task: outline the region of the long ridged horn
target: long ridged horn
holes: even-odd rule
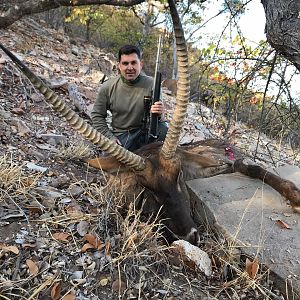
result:
[[[178,63],[178,79],[177,90],[176,105],[175,109],[168,131],[167,135],[162,148],[161,153],[165,159],[169,159],[173,157],[175,153],[180,135],[183,124],[186,114],[190,91],[190,85],[187,47],[181,23],[175,4],[173,0],[168,0],[169,5],[172,18],[176,41],[176,51]]]
[[[76,130],[86,138],[102,150],[114,157],[120,162],[129,167],[137,171],[145,169],[146,165],[143,158],[127,150],[104,136],[96,130],[77,114],[52,90],[22,62],[12,53],[0,43],[0,47],[11,59],[17,66],[28,78],[36,89],[40,91],[44,96],[47,102],[52,106],[54,110],[67,120],[68,123]]]

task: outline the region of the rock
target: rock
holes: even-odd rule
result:
[[[63,194],[58,190],[54,188],[47,186],[43,187],[38,187],[32,190],[44,198],[51,198],[55,200],[63,197]]]
[[[49,168],[39,166],[31,162],[28,162],[26,165],[27,168],[31,170],[36,171],[43,173],[45,173],[48,169]]]
[[[31,129],[26,125],[26,123],[21,120],[18,120],[17,125],[18,135],[23,136],[24,136],[31,133]]]
[[[67,175],[63,174],[55,178],[52,178],[49,184],[51,186],[55,188],[60,188],[67,187],[70,183],[70,179]]]
[[[50,120],[50,116],[43,116],[37,115],[33,115],[32,118],[33,122],[34,121],[49,122]]]
[[[8,111],[4,110],[0,110],[0,118],[3,119],[9,119],[7,120],[11,119],[12,114]]]
[[[60,88],[66,86],[67,86],[68,82],[68,80],[64,77],[49,77],[51,78],[46,78],[44,79],[51,89]]]
[[[42,161],[46,159],[46,157],[41,153],[33,149],[29,148],[27,153],[30,155],[34,156],[36,159]]]
[[[269,267],[272,274],[271,279],[276,279],[277,286],[280,286],[282,291],[286,291],[295,299],[300,299],[300,282],[298,278],[294,278],[292,274],[300,274],[300,264],[296,262],[299,257],[299,252],[300,238],[299,234],[300,226],[300,215],[293,212],[291,208],[286,204],[282,196],[276,191],[258,179],[253,179],[238,173],[226,174],[212,177],[192,180],[187,182],[188,187],[192,203],[195,203],[196,218],[196,222],[206,224],[206,226],[213,227],[223,235],[233,242],[235,246],[239,246],[244,253],[251,257],[257,258],[259,262]],[[300,188],[300,169],[295,166],[287,166],[268,171],[270,171],[280,175],[283,178],[293,181],[296,186]],[[278,225],[278,220],[282,221],[289,225],[291,229],[284,228]]]
[[[207,253],[203,251],[199,248],[193,245],[186,241],[183,240],[179,240],[172,243],[173,249],[178,253],[183,256],[183,260],[189,265],[193,264],[203,272],[207,276],[211,276],[212,274],[212,270],[211,261]]]
[[[50,144],[55,146],[58,145],[66,145],[67,143],[67,137],[63,135],[55,134],[42,134],[40,135],[42,139],[47,141]]]
[[[80,186],[76,185],[73,185],[69,187],[68,191],[71,196],[75,198],[80,196],[81,194],[85,192],[85,189]]]
[[[84,75],[88,74],[88,73],[90,69],[91,68],[87,65],[82,65],[84,66],[79,66],[79,69],[78,70],[80,74],[84,74]]]
[[[193,133],[187,132],[180,138],[179,143],[181,145],[191,144],[191,143],[199,141],[206,139],[205,138],[204,134],[201,132]]]
[[[77,56],[79,56],[80,52],[78,47],[73,45],[72,44],[71,53]]]
[[[89,227],[90,226],[88,222],[86,221],[80,221],[77,225],[77,231],[80,235],[80,236],[84,237],[83,236],[88,233]]]

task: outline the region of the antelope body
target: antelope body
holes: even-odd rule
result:
[[[226,161],[222,147],[212,147],[200,145],[187,149],[177,147],[179,137],[186,113],[189,96],[189,81],[187,49],[180,20],[173,0],[168,0],[175,33],[177,51],[178,75],[176,106],[164,144],[155,143],[144,147],[135,153],[130,152],[99,133],[77,114],[32,72],[23,63],[0,43],[0,48],[7,54],[32,83],[45,97],[48,103],[52,105],[53,109],[68,121],[72,127],[110,156],[89,161],[92,166],[101,168],[106,171],[110,171],[121,168],[121,179],[130,179],[132,185],[141,185],[153,193],[158,204],[163,206],[164,213],[172,222],[172,229],[176,235],[184,238],[194,244],[199,244],[199,234],[196,226],[190,214],[189,201],[185,180],[199,177],[210,176],[225,172],[233,172],[237,168],[250,176],[259,178],[263,180],[268,178],[267,183],[274,187],[283,182],[281,178],[271,175],[258,166],[248,166],[239,160],[233,166]],[[284,181],[281,192],[289,199],[295,209],[300,208],[300,191],[292,183]]]

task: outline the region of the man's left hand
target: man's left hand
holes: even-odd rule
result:
[[[158,101],[159,102],[155,102],[151,107],[151,113],[162,114],[166,111],[165,110],[164,106],[162,102]]]

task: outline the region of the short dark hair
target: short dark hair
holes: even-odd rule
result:
[[[139,48],[135,46],[131,45],[126,45],[122,46],[119,50],[118,55],[118,60],[120,63],[121,57],[121,56],[125,54],[126,55],[133,54],[131,53],[136,53],[139,59],[141,59],[141,52]]]

